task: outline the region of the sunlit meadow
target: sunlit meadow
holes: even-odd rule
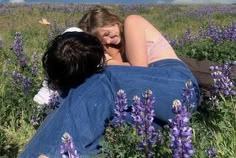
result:
[[[153,98],[151,89],[146,91],[143,96],[138,96],[134,97],[134,104],[138,109],[132,109],[134,122],[136,121],[136,127],[122,121],[122,118],[115,117],[115,125],[111,125],[107,130],[105,139],[102,143],[104,147],[100,157],[183,157],[206,158],[204,157],[236,158],[236,119],[235,74],[230,74],[230,69],[236,59],[236,5],[115,5],[107,4],[106,6],[111,8],[122,17],[124,17],[129,14],[140,14],[146,18],[160,30],[170,42],[176,51],[178,55],[187,56],[200,60],[208,59],[219,64],[208,68],[212,71],[212,91],[207,96],[203,97],[201,104],[195,113],[190,114],[186,108],[180,108],[187,104],[192,105],[187,101],[173,100],[173,111],[177,117],[171,120],[165,128],[159,131],[152,128],[152,121],[143,119],[141,124],[139,117],[139,110],[149,111],[145,116],[153,118],[152,107],[153,102],[159,102]],[[44,78],[41,65],[41,57],[43,52],[46,48],[48,41],[60,33],[66,28],[72,26],[76,26],[81,16],[92,5],[80,4],[43,4],[0,4],[0,68],[1,72],[0,83],[0,97],[1,101],[0,110],[0,157],[5,158],[13,158],[17,156],[33,135],[47,114],[58,106],[53,97],[49,105],[40,106],[33,102],[33,98],[41,86]],[[118,92],[117,96],[115,113],[122,114],[117,116],[125,116],[122,109],[127,107],[125,89]],[[75,144],[66,130],[63,137],[61,149],[58,146],[58,152],[65,153],[71,152],[72,155],[78,156],[74,148],[68,149],[64,143],[68,141]],[[191,94],[191,83],[187,82],[183,92],[184,98],[190,98],[186,96]],[[44,25],[38,22],[43,18],[47,19],[52,25]],[[149,127],[149,131],[141,126],[143,122]],[[179,125],[181,121],[185,123]],[[143,133],[147,135],[142,136]]]

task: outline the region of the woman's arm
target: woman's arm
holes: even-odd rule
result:
[[[130,63],[126,62],[121,62],[117,60],[111,59],[106,62],[108,66],[109,65],[119,65],[126,66],[130,66]]]
[[[143,66],[147,67],[148,65],[147,51],[146,44],[145,30],[149,24],[143,17],[136,15],[129,15],[124,21],[124,25],[125,45],[125,49],[127,58],[129,62],[132,66]]]

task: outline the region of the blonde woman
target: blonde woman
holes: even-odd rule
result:
[[[79,23],[79,27],[84,31],[88,32],[98,37],[101,41],[106,51],[107,63],[109,65],[123,65],[142,66],[146,67],[151,64],[164,59],[174,59],[180,61],[173,49],[169,43],[159,31],[149,22],[141,16],[137,15],[131,15],[127,16],[123,21],[118,16],[114,14],[109,10],[105,8],[100,6],[96,6],[88,11],[82,18]]]

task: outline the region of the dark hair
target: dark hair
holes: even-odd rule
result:
[[[84,32],[68,32],[58,36],[48,44],[47,50],[44,54],[42,60],[43,67],[49,84],[50,88],[63,92],[68,92],[69,89],[78,86],[83,83],[85,79],[94,74],[103,70],[105,63],[105,59],[104,50],[103,46],[97,37]]]

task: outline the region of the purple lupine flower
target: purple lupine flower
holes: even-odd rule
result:
[[[27,65],[27,59],[25,55],[23,54],[21,54],[18,58],[20,65],[21,68],[25,68]]]
[[[170,45],[174,47],[178,45],[176,44],[178,44],[176,39],[168,39],[168,38],[167,36],[168,41],[170,44]]]
[[[190,80],[188,80],[187,82],[186,80],[185,87],[183,90],[183,94],[182,94],[183,96],[182,105],[188,107],[186,108],[190,108],[190,109],[195,107],[196,106],[195,104],[193,94],[194,96],[194,89],[192,85],[192,81]]]
[[[125,94],[124,89],[123,91],[122,89],[118,91],[117,94],[115,102],[115,106],[114,115],[115,115],[114,117],[114,121],[116,126],[121,126],[124,122],[126,114],[127,115],[126,111],[128,108],[126,93]]]
[[[233,63],[227,63],[222,65],[216,66],[212,66],[210,67],[211,75],[213,79],[213,94],[216,96],[220,95],[218,94],[223,94],[225,96],[231,96],[236,94],[234,87],[235,87],[233,81],[231,81],[230,74],[231,76],[230,72],[232,64]]]
[[[175,118],[169,120],[171,137],[171,143],[170,145],[172,150],[172,154],[173,158],[188,158],[193,156],[194,152],[193,146],[192,143],[192,129],[193,128],[189,127],[190,114],[187,110],[186,106],[182,106],[182,104],[180,100],[174,100],[172,110],[175,115],[176,115]]]
[[[32,69],[31,67],[31,72],[33,76],[37,76],[38,72],[38,65],[37,64],[33,64]]]
[[[191,10],[190,13],[195,14],[197,17],[210,16],[214,15],[214,13],[223,14],[227,13],[228,14],[235,14],[236,10],[235,11],[235,7],[223,6],[202,6],[204,7],[200,7],[194,10]]]
[[[178,43],[177,41],[179,47],[182,47],[184,44],[184,40],[182,39],[178,39]]]
[[[138,96],[134,96],[133,99],[133,103],[131,117],[132,117],[134,121],[134,125],[137,130],[139,128],[139,124],[141,124],[143,120],[142,117],[142,115],[139,115],[143,112],[141,111],[143,106],[143,102],[141,102],[141,100]]]
[[[37,63],[38,61],[38,55],[35,51],[32,55],[32,61],[33,63]]]
[[[27,59],[23,52],[23,45],[22,34],[20,32],[16,32],[15,34],[13,48],[12,48],[19,62],[21,68],[25,68],[27,65]]]
[[[30,119],[30,123],[34,126],[36,126],[40,125],[40,124],[42,120],[42,118],[37,115],[32,115]]]
[[[156,134],[155,129],[152,125],[154,118],[155,114],[154,113],[153,105],[155,101],[155,99],[152,95],[152,91],[151,90],[147,90],[142,96],[144,100],[143,101],[142,103],[141,99],[137,96],[136,95],[133,99],[132,113],[131,115],[134,120],[134,122],[138,135],[142,136],[141,137],[141,141],[139,145],[139,149],[144,150],[146,158],[147,157],[151,157],[153,156],[152,149],[153,146],[157,140],[157,132]]]
[[[229,32],[230,36],[229,34],[230,38],[231,41],[236,41],[236,21],[234,21],[230,27],[231,28],[227,28],[230,30]]]
[[[207,35],[212,39],[214,43],[220,43],[222,41],[221,30],[220,28],[215,25],[211,25],[208,29]]]
[[[62,158],[79,158],[79,154],[77,152],[73,143],[72,137],[67,133],[64,133],[62,139],[62,143],[63,143],[60,147],[60,153],[62,154]]]
[[[14,39],[13,50],[16,56],[19,57],[21,56],[23,49],[23,45],[22,34],[20,32],[16,32],[15,35]]]
[[[46,116],[57,108],[58,108],[61,100],[61,98],[58,92],[56,91],[54,92],[50,95],[48,104],[38,105],[37,107],[37,111],[33,113],[37,113],[36,114],[31,116],[30,121],[33,125],[33,126],[37,126],[41,124],[41,123],[45,117]]]
[[[219,27],[215,25],[213,25],[213,24],[209,26],[206,30],[201,30],[200,35],[203,38],[209,38],[213,40],[216,44],[223,42],[226,40],[232,41],[236,41],[236,22],[233,22],[230,26],[224,27]]]
[[[214,106],[218,106],[219,104],[219,100],[217,96],[215,95],[211,95],[209,99],[212,105]]]
[[[233,21],[231,25],[223,27],[222,27],[212,24],[205,28],[200,28],[200,31],[199,29],[198,34],[191,35],[190,29],[187,29],[185,33],[184,37],[183,37],[176,39],[171,39],[168,37],[166,37],[171,45],[174,47],[178,46],[179,47],[180,47],[187,43],[197,41],[204,39],[210,39],[216,44],[222,43],[223,42],[227,40],[232,41],[236,41],[236,21]]]
[[[13,71],[12,73],[12,77],[14,81],[15,84],[20,84],[22,82],[23,78],[22,74],[21,73],[17,71]]]
[[[32,84],[32,83],[31,79],[25,76],[23,76],[22,85],[23,83],[23,90],[25,94],[28,94],[30,90],[30,88]]]
[[[48,107],[49,107],[50,111],[54,110],[59,107],[61,97],[60,99],[60,97],[59,93],[56,91],[50,95]]]
[[[225,40],[236,41],[236,21],[233,21],[231,25],[222,29],[222,35]]]
[[[191,31],[189,27],[185,33],[184,39],[185,43],[191,42]]]
[[[57,107],[58,109],[61,99],[61,98],[58,92],[56,91],[55,91],[49,96],[49,100],[48,104],[46,104],[38,106],[38,111],[45,114],[48,114],[55,110]]]
[[[216,148],[212,147],[205,150],[205,151],[208,157],[213,158],[217,156],[217,152]]]

